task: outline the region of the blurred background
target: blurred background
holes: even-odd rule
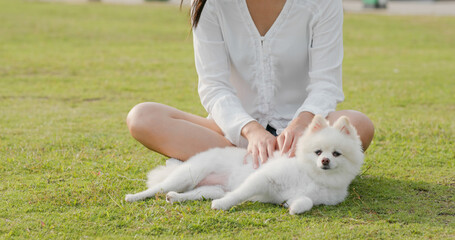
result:
[[[375,10],[379,13],[394,14],[423,14],[446,15],[455,15],[455,0],[343,0],[345,10],[351,12],[371,12],[371,10]],[[82,3],[85,2],[99,2],[121,4],[141,4],[145,2],[167,2],[171,4],[180,4],[181,0],[47,0],[45,1],[66,2]],[[191,1],[189,0],[184,0],[183,3],[189,5]]]

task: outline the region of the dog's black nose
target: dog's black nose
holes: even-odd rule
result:
[[[330,159],[326,158],[323,158],[322,160],[322,164],[325,166],[329,165],[330,163]]]

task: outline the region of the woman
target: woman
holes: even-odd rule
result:
[[[341,0],[194,0],[192,8],[192,19],[196,67],[199,78],[199,94],[203,105],[209,114],[208,119],[156,103],[141,103],[134,107],[127,116],[127,124],[132,136],[148,148],[170,157],[184,161],[195,154],[211,148],[231,146],[247,147],[248,151],[253,157],[253,164],[256,168],[260,162],[265,162],[276,149],[292,157],[295,152],[295,146],[297,139],[310,122],[315,114],[324,115],[331,123],[344,114],[358,130],[364,149],[368,147],[373,137],[374,129],[372,122],[362,113],[350,110],[335,111],[336,105],[344,99],[341,81],[343,50],[342,34],[343,12]]]

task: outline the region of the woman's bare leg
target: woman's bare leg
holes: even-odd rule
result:
[[[348,117],[352,125],[356,128],[357,132],[360,137],[364,151],[368,148],[373,138],[374,134],[374,126],[371,120],[367,116],[360,112],[352,110],[342,110],[340,111],[336,111],[329,114],[327,118],[332,125],[339,117],[344,116]]]
[[[127,124],[132,136],[141,143],[148,148],[164,155],[185,161],[190,157],[200,152],[216,147],[233,146],[223,135],[221,130],[213,120],[208,119],[181,111],[172,107],[157,103],[148,102],[136,105],[129,113],[127,117]]]

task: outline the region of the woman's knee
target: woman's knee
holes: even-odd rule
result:
[[[145,133],[150,131],[154,126],[159,125],[158,123],[164,115],[165,111],[165,106],[161,104],[152,102],[145,102],[135,105],[130,111],[127,116],[126,122],[129,130],[131,134],[134,138],[138,138],[141,135]]]

